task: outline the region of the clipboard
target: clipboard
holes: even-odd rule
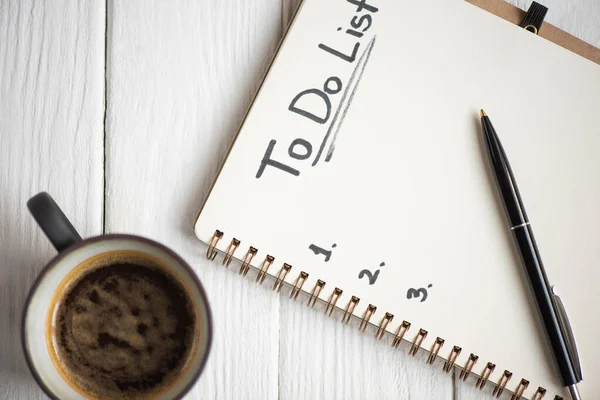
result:
[[[600,65],[600,49],[544,21],[537,35],[548,40],[595,63]],[[519,25],[525,16],[526,12],[502,0],[464,0],[470,3],[512,23]]]

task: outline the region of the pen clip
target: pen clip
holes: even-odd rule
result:
[[[573,367],[577,382],[581,381],[582,379],[581,365],[572,329],[563,303],[559,296],[554,293],[554,287],[552,287],[552,299],[562,334],[566,341],[567,348]]]

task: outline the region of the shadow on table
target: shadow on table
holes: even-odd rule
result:
[[[254,82],[248,82],[247,92],[243,95],[234,96],[232,100],[227,107],[230,118],[225,119],[218,128],[218,133],[210,135],[212,140],[210,145],[203,144],[198,151],[194,153],[194,159],[189,163],[198,165],[195,175],[190,197],[185,200],[185,209],[182,214],[183,218],[181,222],[186,236],[195,238],[193,226],[200,210],[212,187],[213,182],[217,175],[239,130],[260,83],[260,79]]]
[[[43,247],[32,243],[33,239],[29,244],[7,241],[0,243],[0,374],[0,385],[5,395],[4,388],[21,388],[27,386],[38,388],[28,369],[22,349],[21,334],[22,315],[27,295],[36,277],[50,258],[43,255]],[[40,340],[43,340],[43,332],[40,332]]]

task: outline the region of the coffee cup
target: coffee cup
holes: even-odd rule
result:
[[[113,233],[83,240],[48,193],[39,193],[27,202],[29,210],[59,254],[43,268],[30,291],[25,305],[22,328],[22,343],[28,365],[37,383],[52,399],[178,399],[188,392],[200,375],[207,361],[212,339],[212,318],[206,294],[194,271],[184,260],[166,246],[142,237]]]

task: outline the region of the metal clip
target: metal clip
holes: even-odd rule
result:
[[[523,28],[537,35],[538,35],[544,21],[548,8],[534,1],[531,5],[526,14],[520,25]]]

